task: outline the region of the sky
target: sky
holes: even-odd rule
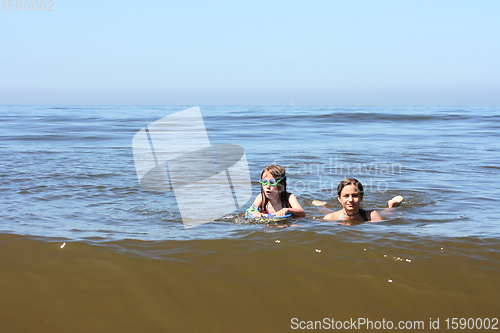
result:
[[[25,105],[290,105],[292,101],[296,105],[459,105],[500,106],[500,0],[406,1],[373,0],[285,1],[127,1],[110,1],[26,0],[23,8],[17,7],[21,2],[5,0],[0,6],[0,105],[20,104]]]

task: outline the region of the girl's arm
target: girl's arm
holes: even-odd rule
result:
[[[328,204],[327,203],[319,200],[313,200],[311,203],[311,204],[317,206],[324,207]]]
[[[380,215],[377,211],[373,210],[370,212],[369,213],[369,218],[370,218],[368,222],[378,222],[382,221],[382,219]]]
[[[333,210],[327,207],[326,208],[327,203],[319,200],[314,200],[310,203],[313,204],[311,205],[318,206],[320,211],[327,214],[324,218],[326,220],[333,220],[333,214],[336,213],[331,211]]]
[[[258,195],[255,199],[252,205],[249,209],[246,210],[246,212],[247,218],[249,214],[250,215],[253,217],[257,217],[262,216],[262,212],[259,211],[259,209],[262,203],[262,196],[263,195],[259,194]]]
[[[388,208],[382,209],[381,214],[385,217],[389,217],[394,214],[394,208],[399,207],[405,199],[401,196],[396,196],[389,200],[388,203]],[[370,215],[370,222],[379,222],[383,220],[381,216],[378,212],[374,211],[371,211],[369,217]]]
[[[260,207],[262,203],[262,195],[260,192],[255,199],[253,203],[253,205],[258,206],[256,207]]]
[[[304,217],[306,216],[305,212],[294,194],[290,194],[289,199],[290,208],[283,208],[277,212],[276,212],[275,216],[282,216],[287,214],[290,213],[294,216],[299,217]]]

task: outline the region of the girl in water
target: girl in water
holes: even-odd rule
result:
[[[261,192],[255,199],[251,207],[246,211],[247,215],[254,217],[259,217],[265,214],[269,214],[277,216],[283,216],[289,213],[296,217],[305,217],[305,212],[294,194],[287,192],[286,187],[286,173],[284,167],[277,165],[270,165],[263,170],[259,181],[261,184]]]
[[[366,221],[373,222],[383,221],[380,215],[376,210],[364,210],[361,206],[364,192],[362,184],[357,180],[353,178],[347,178],[339,183],[337,190],[337,198],[342,206],[342,210],[327,214],[323,219],[330,221],[343,221],[348,223],[355,222],[362,222]],[[403,196],[397,196],[388,201],[388,208],[398,207],[403,201]],[[318,206],[326,206],[325,202],[314,200],[311,204]]]

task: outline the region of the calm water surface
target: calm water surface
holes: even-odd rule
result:
[[[0,283],[3,301],[0,314],[5,331],[190,332],[201,329],[210,332],[291,332],[291,318],[306,320],[365,318],[373,320],[424,321],[428,330],[429,320],[440,319],[440,330],[446,330],[446,317],[500,318],[500,229],[498,221],[500,214],[500,107],[410,107],[200,106],[211,144],[233,143],[245,148],[256,196],[260,171],[272,162],[286,166],[290,190],[297,195],[308,216],[277,227],[247,223],[242,210],[207,224],[185,230],[172,192],[149,192],[139,188],[131,147],[133,134],[154,121],[190,106],[149,107],[145,106],[0,106],[0,191],[1,195],[0,228]],[[385,222],[350,226],[320,221],[324,213],[310,203],[315,199],[326,201],[331,209],[340,208],[334,193],[337,183],[348,175],[358,178],[366,187],[364,206],[382,211],[391,197],[398,194],[405,197],[404,205],[385,214]]]

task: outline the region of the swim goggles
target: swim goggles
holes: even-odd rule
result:
[[[282,180],[286,177],[286,175],[281,178],[282,179],[277,180],[273,179],[268,180],[264,179],[259,180],[259,181],[263,186],[267,186],[268,184],[272,186],[275,186]]]

